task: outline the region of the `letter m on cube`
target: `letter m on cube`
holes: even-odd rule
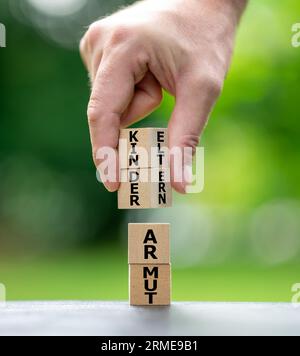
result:
[[[0,47],[4,48],[5,46],[6,48],[6,29],[4,25],[0,23]]]

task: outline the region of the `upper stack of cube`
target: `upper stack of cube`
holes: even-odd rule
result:
[[[168,134],[167,129],[153,128],[143,128],[141,129],[127,129],[121,130],[120,136],[119,151],[120,179],[121,183],[118,195],[118,201],[119,209],[136,209],[159,208],[170,207],[172,204],[172,192],[170,180],[170,169],[168,149]]]

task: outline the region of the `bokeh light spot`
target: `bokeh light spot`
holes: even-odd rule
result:
[[[29,4],[39,11],[47,15],[56,16],[65,16],[70,15],[80,10],[87,2],[87,0],[27,0]]]

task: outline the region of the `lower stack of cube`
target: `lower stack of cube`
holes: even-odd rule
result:
[[[129,224],[128,233],[129,279],[129,284],[130,304],[136,306],[147,306],[151,305],[156,306],[170,305],[171,301],[171,275],[170,252],[170,224]]]

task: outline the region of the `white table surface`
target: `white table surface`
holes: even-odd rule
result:
[[[63,302],[8,302],[0,307],[0,335],[81,335],[104,336],[126,336],[130,335],[157,336],[173,336],[232,335],[300,335],[300,308],[296,308],[292,304],[218,303],[209,303],[187,302],[174,303],[171,307],[130,307],[127,302],[77,302],[65,301]]]

